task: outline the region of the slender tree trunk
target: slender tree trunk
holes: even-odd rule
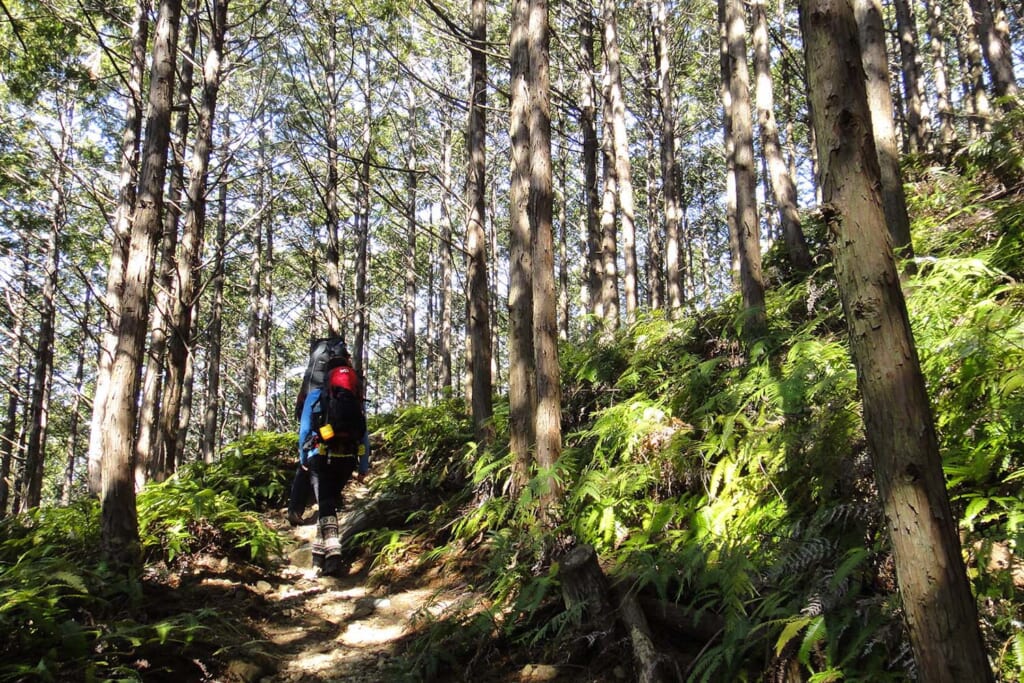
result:
[[[772,194],[778,207],[782,233],[788,257],[795,271],[803,273],[809,271],[813,265],[800,221],[795,184],[789,173],[779,142],[779,135],[774,113],[774,97],[768,39],[767,15],[764,0],[755,0],[752,4],[755,23],[753,38],[756,80],[756,101],[763,156],[768,170],[767,177]]]
[[[662,187],[662,199],[665,217],[665,274],[667,305],[671,318],[677,318],[684,302],[683,273],[680,260],[680,233],[682,214],[677,183],[680,174],[675,152],[675,139],[676,119],[671,74],[671,46],[666,3],[662,0],[654,0],[651,5],[652,18],[655,35],[655,53],[657,64],[658,81],[657,94],[661,112],[660,123],[660,152]]]
[[[601,220],[598,181],[598,154],[599,146],[596,127],[596,91],[593,74],[595,59],[593,10],[590,0],[578,0],[578,18],[580,41],[580,61],[583,66],[580,71],[580,92],[579,122],[582,138],[582,159],[584,181],[583,194],[582,227],[587,263],[585,278],[587,312],[598,318],[603,318],[603,268]]]
[[[326,10],[330,21],[329,40],[325,78],[326,115],[327,119],[325,135],[327,151],[327,175],[325,193],[327,223],[326,228],[326,259],[325,268],[327,276],[326,304],[328,320],[328,335],[342,334],[341,274],[339,240],[339,231],[340,219],[338,202],[339,186],[339,150],[337,113],[341,103],[337,82],[338,59],[337,55],[338,47],[337,24],[332,10]]]
[[[956,133],[954,123],[954,116],[949,89],[949,83],[945,42],[945,22],[942,12],[942,4],[937,0],[924,0],[928,19],[928,30],[932,61],[932,77],[936,94],[936,106],[939,130],[939,150],[941,158],[944,162],[949,160],[956,142]]]
[[[907,120],[907,138],[908,148],[911,153],[925,153],[930,149],[929,108],[923,90],[923,77],[920,54],[918,50],[919,41],[915,17],[908,0],[892,0],[896,16],[898,37],[901,59],[901,68]]]
[[[92,304],[92,291],[87,289],[85,295],[81,316],[81,327],[79,333],[79,344],[76,355],[76,369],[74,377],[74,392],[70,412],[69,432],[66,453],[66,463],[63,480],[60,485],[58,498],[63,506],[67,506],[71,500],[71,492],[74,486],[77,455],[80,438],[81,406],[83,394],[86,351],[91,325],[90,315]]]
[[[137,417],[135,410],[148,315],[149,294],[154,276],[153,261],[160,234],[175,71],[174,65],[181,5],[181,0],[162,0],[159,8],[150,79],[149,106],[136,207],[134,214],[117,333],[118,341],[111,367],[111,377],[103,428],[102,502],[101,523],[103,553],[113,568],[121,568],[134,576],[141,562],[134,484],[132,473],[132,457]]]
[[[61,134],[59,147],[54,150],[53,169],[50,179],[51,188],[50,227],[42,236],[43,285],[38,304],[39,314],[39,325],[34,352],[34,372],[30,402],[30,423],[26,445],[26,462],[23,495],[24,509],[40,506],[44,473],[48,422],[52,381],[56,315],[56,297],[58,289],[61,250],[59,244],[67,219],[66,171],[72,152],[72,139],[75,102],[71,99],[65,103],[65,95],[56,95]]]
[[[94,391],[87,462],[87,479],[89,492],[100,495],[102,484],[101,470],[103,454],[102,441],[111,365],[117,344],[117,333],[128,248],[131,237],[131,219],[135,209],[136,189],[138,180],[139,150],[142,119],[142,85],[149,31],[149,1],[138,0],[134,12],[125,121],[120,150],[120,169],[118,187],[118,202],[112,222],[113,233],[103,306],[105,313],[100,345],[96,383]]]
[[[619,304],[616,214],[615,209],[615,198],[617,190],[611,134],[606,129],[602,144],[602,155],[603,187],[601,213],[601,234],[602,280],[600,312],[603,326],[603,336],[610,337],[619,327]],[[608,108],[609,99],[605,98],[605,107],[606,121],[610,118]]]
[[[509,351],[510,450],[513,455],[512,496],[516,496],[529,475],[532,448],[535,438],[535,365],[533,329],[534,310],[533,291],[533,259],[530,221],[531,179],[530,156],[530,62],[529,39],[530,1],[526,0],[513,0],[510,36],[511,110],[510,115],[511,159],[509,265]]]
[[[163,476],[175,470],[181,461],[191,412],[191,390],[185,394],[192,363],[192,330],[197,298],[196,289],[200,274],[206,222],[206,198],[209,163],[213,145],[213,134],[217,102],[221,80],[228,7],[228,0],[214,0],[213,7],[210,43],[203,69],[203,94],[196,127],[195,141],[189,165],[192,173],[187,191],[188,205],[181,241],[181,255],[177,265],[177,295],[173,301],[172,328],[168,358],[168,371],[162,404],[161,425],[162,440],[165,451]],[[257,412],[257,428],[265,427],[266,380],[256,395],[263,395],[263,410]],[[262,353],[267,354],[269,329],[260,329]],[[262,310],[264,325],[269,323],[269,310]],[[267,245],[268,259],[271,251],[271,242],[268,229]],[[223,261],[218,266],[223,288]],[[263,298],[269,297],[268,287],[263,287]],[[267,375],[264,362],[263,377]],[[216,361],[219,367],[219,348]],[[211,395],[216,401],[217,392]]]
[[[1011,97],[1016,95],[1018,90],[1014,73],[1011,50],[1005,33],[997,23],[991,0],[970,0],[974,20],[981,49],[988,66],[995,97]],[[1008,110],[1014,107],[1011,101],[1003,99],[1003,107]]]
[[[866,76],[866,91],[872,119],[872,130],[879,163],[883,204],[886,216],[886,223],[895,253],[909,264],[913,256],[910,226],[900,164],[900,152],[897,143],[889,78],[881,5],[879,0],[852,0],[858,26],[862,63]]]
[[[470,56],[471,70],[471,86],[467,141],[469,159],[466,203],[469,212],[466,231],[467,273],[468,292],[467,301],[467,340],[470,401],[475,437],[482,444],[490,443],[494,439],[492,392],[491,296],[488,274],[486,215],[486,159],[487,11],[486,0],[470,0],[471,30]]]
[[[813,114],[821,159],[825,216],[863,404],[866,435],[874,464],[875,477],[892,540],[899,590],[920,679],[932,683],[993,680],[978,627],[977,612],[965,572],[955,520],[949,504],[931,410],[886,229],[879,187],[879,174],[857,37],[857,23],[848,0],[803,0],[801,18]]]
[[[23,397],[27,391],[27,375],[23,361],[25,353],[26,339],[24,334],[27,303],[23,296],[18,306],[12,303],[7,309],[10,320],[10,338],[14,346],[10,376],[6,381],[7,395],[6,415],[2,440],[0,444],[0,518],[4,517],[9,509],[17,512],[16,504],[8,508],[13,494],[15,499],[20,497],[14,481],[14,474],[22,445],[18,427]],[[27,283],[30,260],[26,252],[21,260],[20,280]],[[27,252],[29,244],[23,240],[22,249]]]
[[[263,221],[265,214],[260,208],[260,216],[248,224],[248,240],[252,250],[249,258],[247,319],[246,346],[239,400],[241,410],[239,427],[242,434],[248,434],[253,431],[255,420],[255,398],[258,346],[258,337],[261,326],[260,313],[261,287],[263,280],[262,271],[265,266],[264,237]],[[265,161],[265,149],[268,143],[265,131],[260,130],[260,154],[259,175],[257,187],[257,203],[259,207],[265,206],[269,196],[267,174],[269,170]],[[329,303],[326,309],[331,310]]]
[[[562,496],[558,480],[553,471],[561,452],[561,399],[554,269],[553,211],[549,57],[550,32],[547,0],[530,0],[528,25],[529,85],[530,221],[533,247],[533,331],[536,377],[536,404],[535,411],[536,462],[541,471],[548,473],[547,485],[541,492],[541,519],[551,527],[557,518],[557,508]]]
[[[441,284],[439,300],[439,331],[437,384],[443,394],[448,395],[452,389],[452,313],[453,309],[452,280],[453,249],[452,242],[452,222],[447,191],[445,191],[440,202],[441,212],[441,239],[438,277]],[[446,123],[443,156],[443,175],[446,189],[452,187],[451,158],[452,154],[451,133],[450,125]]]
[[[367,81],[362,84],[363,106],[363,117],[361,136],[361,143],[362,156],[357,165],[358,187],[356,201],[355,238],[356,244],[355,267],[355,314],[354,318],[355,338],[352,351],[355,370],[360,378],[364,377],[368,363],[367,348],[369,321],[367,313],[367,283],[369,264],[369,224],[371,201],[370,170],[370,161],[373,153],[372,122],[373,113],[372,104],[372,85],[367,74]],[[364,53],[364,60],[368,65],[372,62],[368,45]]]
[[[767,327],[764,308],[764,286],[761,265],[760,240],[756,201],[756,181],[748,69],[746,56],[745,25],[742,6],[739,0],[721,0],[730,68],[728,81],[730,92],[732,155],[735,181],[737,251],[739,259],[740,290],[745,310],[743,329],[747,343],[765,334]]]
[[[417,399],[417,369],[416,324],[416,226],[417,179],[415,153],[410,154],[407,176],[407,199],[406,216],[407,226],[404,281],[403,312],[403,351],[405,386],[403,393],[407,403],[415,403]]]
[[[625,102],[621,72],[621,54],[619,46],[615,0],[602,0],[602,12],[604,24],[605,82],[604,92],[607,100],[605,107],[605,136],[611,140],[611,152],[614,165],[618,205],[621,217],[622,248],[624,261],[623,283],[627,322],[635,322],[637,309],[637,262],[635,240],[635,207],[630,159],[628,148],[629,144],[625,121]]]
[[[167,359],[167,340],[172,317],[172,299],[176,294],[177,251],[179,234],[179,219],[187,199],[184,194],[184,164],[191,120],[195,52],[199,30],[197,0],[190,0],[184,38],[185,50],[180,70],[178,94],[170,146],[171,156],[166,207],[163,218],[163,233],[161,243],[160,270],[150,324],[150,343],[144,375],[138,434],[135,451],[135,489],[140,490],[148,479],[162,480],[167,467],[160,427],[161,403]]]
[[[219,445],[221,392],[220,387],[222,323],[225,277],[225,254],[227,211],[227,184],[222,179],[219,191],[217,221],[213,265],[210,314],[207,331],[206,370],[206,404],[202,448],[204,462],[213,463]],[[225,143],[224,160],[225,170],[230,156]]]
[[[962,71],[968,91],[969,130],[972,140],[976,140],[981,133],[989,130],[991,117],[991,107],[985,86],[983,58],[975,20],[970,0],[962,0],[960,8],[964,28],[960,55],[968,67]]]

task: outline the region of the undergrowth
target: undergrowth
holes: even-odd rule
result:
[[[136,582],[108,570],[100,554],[100,511],[98,501],[86,498],[67,508],[44,508],[0,521],[0,634],[0,680],[22,681],[33,680],[143,680],[173,674],[187,680],[205,675],[201,661],[212,664],[213,654],[225,646],[226,618],[213,608],[162,604],[159,617],[153,618],[145,597],[155,576],[150,572]],[[280,504],[291,469],[287,467],[296,446],[294,435],[255,434],[229,447],[217,463],[190,465],[165,482],[148,484],[138,495],[140,538],[149,569],[159,564],[166,572],[183,570],[204,554],[240,562],[263,562],[281,549],[279,536],[261,522],[256,512],[271,503]]]
[[[384,438],[404,487],[463,482],[408,535],[430,546],[425,563],[470,555],[474,584],[488,597],[440,621],[431,619],[407,654],[410,668],[429,680],[446,670],[468,681],[509,644],[553,664],[578,655],[586,620],[563,610],[556,562],[545,562],[546,534],[594,546],[610,579],[643,596],[674,605],[697,621],[708,616],[718,631],[699,640],[676,632],[660,644],[678,655],[688,681],[771,680],[796,666],[812,681],[900,681],[916,679],[861,416],[860,399],[830,266],[824,262],[808,280],[781,279],[768,293],[770,333],[748,351],[740,344],[738,301],[674,322],[654,314],[640,319],[608,341],[592,339],[562,348],[564,454],[555,473],[565,486],[562,529],[540,529],[533,504],[538,478],[515,499],[508,497],[507,403],[496,404],[497,442],[485,449],[471,444],[463,406],[419,408],[396,415]],[[949,490],[959,520],[969,577],[978,600],[982,631],[998,681],[1024,681],[1021,537],[1024,514],[1024,294],[1019,281],[1024,202],[1007,189],[994,199],[966,176],[950,170],[926,169],[917,180],[920,191],[909,198],[915,220],[916,272],[903,286],[936,420]],[[999,172],[1007,184],[1018,173],[1010,164]]]

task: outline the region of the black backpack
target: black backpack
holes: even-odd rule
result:
[[[297,396],[295,408],[295,419],[299,421],[303,405],[306,397],[312,389],[323,387],[328,373],[330,369],[349,362],[350,356],[343,337],[337,336],[315,339],[310,343],[309,359],[300,390]]]
[[[362,409],[361,400],[357,395],[359,384],[353,384],[355,375],[351,368],[346,367],[341,370],[351,374],[352,380],[346,382],[352,389],[341,386],[323,386],[317,405],[313,407],[312,426],[319,433],[321,443],[326,444],[331,454],[356,455],[366,432],[366,420]]]

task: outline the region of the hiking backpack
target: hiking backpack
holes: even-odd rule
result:
[[[342,364],[329,370],[319,398],[319,411],[314,407],[313,426],[319,434],[321,443],[325,444],[332,454],[357,455],[366,431],[366,420],[362,409],[358,379],[353,368]]]
[[[328,372],[333,368],[350,363],[350,356],[343,338],[338,336],[315,339],[310,343],[309,360],[297,398],[295,408],[295,420],[300,419],[303,404],[308,393],[313,389],[320,388],[324,386]]]

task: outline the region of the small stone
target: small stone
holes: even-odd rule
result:
[[[254,683],[259,680],[263,673],[263,668],[254,663],[242,660],[232,660],[228,666],[228,673],[231,680],[237,680],[246,683]]]
[[[558,668],[554,666],[541,664],[529,664],[524,666],[520,673],[520,680],[528,682],[543,682],[556,680],[558,676]]]

